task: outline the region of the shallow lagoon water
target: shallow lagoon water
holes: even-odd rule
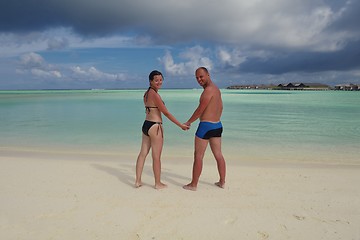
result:
[[[222,121],[224,126],[223,141],[223,149],[226,159],[231,162],[256,161],[304,162],[338,164],[360,164],[359,156],[360,128],[360,92],[323,91],[319,92],[309,91],[228,90],[222,90],[224,106]],[[0,136],[1,151],[15,149],[39,150],[43,151],[58,150],[123,154],[136,158],[141,142],[141,126],[144,120],[145,112],[142,101],[144,90],[69,90],[65,91],[0,91]],[[177,159],[192,157],[194,135],[198,122],[193,122],[191,130],[185,132],[164,117],[164,129],[165,141],[163,157],[173,157]],[[186,121],[197,106],[202,89],[175,90],[163,89],[160,94],[170,112],[182,122]]]

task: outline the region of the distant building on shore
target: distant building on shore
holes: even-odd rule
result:
[[[258,85],[254,84],[248,85],[233,85],[226,88],[229,89],[253,89],[258,90],[262,89],[271,90],[305,90],[312,91],[310,90],[317,91],[332,90],[353,91],[360,91],[360,85],[358,84],[339,84],[332,87],[328,85],[320,83],[285,83],[287,84],[270,85],[266,85],[262,84]]]
[[[360,89],[359,85],[351,84],[340,84],[338,85],[337,85],[333,88],[336,90],[351,91],[359,91]]]
[[[331,89],[328,85],[319,83],[289,83],[285,84],[279,84],[276,89],[281,90],[329,90]]]
[[[270,90],[274,88],[275,87],[277,86],[273,85],[265,85],[263,84],[259,85],[253,84],[251,85],[233,85],[226,88],[229,89],[255,89],[255,90],[257,89]]]
[[[285,83],[287,84],[269,85],[255,85],[257,84],[250,85],[235,85],[227,87],[227,89],[259,89],[278,90],[329,90],[331,89],[328,85],[319,83]]]

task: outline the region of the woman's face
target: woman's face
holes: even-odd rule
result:
[[[161,88],[163,80],[162,75],[155,75],[152,81],[150,81],[150,83],[151,87],[157,90]]]

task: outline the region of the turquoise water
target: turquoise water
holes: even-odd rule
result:
[[[306,91],[222,90],[224,105],[222,121],[224,126],[223,141],[223,149],[226,159],[231,162],[252,161],[271,161],[308,162],[338,164],[360,164],[359,156],[360,138],[360,92],[325,91],[319,92]],[[0,91],[0,154],[9,149],[32,149],[44,151],[58,149],[82,152],[125,153],[136,158],[141,140],[141,126],[144,120],[145,112],[142,102],[143,90],[102,90],[93,91],[76,90],[72,91]],[[165,144],[163,157],[192,158],[193,140],[197,122],[193,123],[192,128],[186,133],[166,119],[164,119]],[[181,121],[185,122],[195,109],[202,91],[198,90],[161,90],[160,94],[171,113]]]

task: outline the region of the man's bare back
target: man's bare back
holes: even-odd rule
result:
[[[196,78],[200,86],[202,86],[204,89],[203,93],[201,94],[199,106],[197,108],[186,124],[190,126],[190,124],[199,118],[201,122],[202,121],[213,122],[219,122],[220,120],[223,108],[223,105],[221,97],[221,93],[218,87],[211,81],[210,76],[207,70],[200,68],[196,70]]]
[[[205,87],[204,91],[201,96],[200,100],[200,102],[203,97],[205,98],[209,98],[210,96],[210,100],[207,106],[204,111],[200,117],[200,121],[219,122],[222,113],[223,107],[220,90],[213,84],[209,84],[211,85]]]

